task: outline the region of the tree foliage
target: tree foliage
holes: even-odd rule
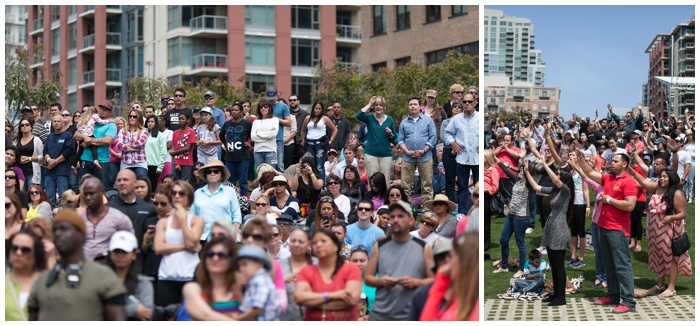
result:
[[[407,113],[407,99],[412,96],[417,96],[424,100],[426,90],[433,89],[438,92],[438,103],[447,103],[450,99],[449,89],[452,84],[458,83],[466,87],[473,85],[478,85],[479,67],[475,57],[454,51],[450,51],[444,60],[438,63],[427,66],[423,66],[412,62],[398,67],[393,70],[381,69],[377,72],[361,73],[354,67],[343,65],[337,61],[331,66],[326,67],[320,66],[316,68],[316,75],[321,89],[313,94],[313,100],[322,102],[326,105],[331,102],[340,102],[345,109],[343,115],[355,124],[359,123],[354,117],[357,111],[366,105],[371,97],[375,95],[384,97],[387,102],[386,113],[394,118],[397,124]]]
[[[14,57],[10,56],[6,56],[5,75],[5,89],[6,113],[11,109],[15,109],[15,113],[11,120],[15,120],[19,114],[20,108],[27,106],[31,103],[36,103],[41,110],[48,110],[49,104],[57,101],[60,95],[64,93],[66,89],[52,78],[47,78],[40,73],[39,78],[33,86],[30,79],[33,74],[29,64],[30,50],[18,48]],[[44,67],[42,66],[37,70],[44,71]],[[60,72],[56,72],[56,77],[60,77]]]

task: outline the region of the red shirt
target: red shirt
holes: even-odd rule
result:
[[[637,203],[638,202],[646,202],[646,193],[645,188],[638,185]],[[638,165],[635,165],[634,169],[638,174],[642,175],[645,180],[647,176],[646,176]]]
[[[329,285],[324,282],[317,265],[310,265],[303,268],[299,273],[297,277],[297,282],[307,282],[311,287],[312,291],[316,293],[333,292],[345,289],[347,282],[352,281],[362,282],[361,270],[354,264],[346,262],[341,266]],[[326,311],[325,321],[357,321],[359,317],[358,313],[357,306],[353,306],[352,308],[339,311]],[[307,307],[305,317],[305,321],[322,321],[322,309]]]
[[[612,174],[604,174],[600,177],[604,188],[603,194],[611,196],[614,200],[623,200],[627,197],[633,196],[637,197],[638,190],[636,181],[626,172],[618,177]],[[623,230],[625,236],[629,237],[631,224],[630,213],[619,209],[603,201],[598,225],[602,228],[608,230]]]
[[[179,150],[183,148],[188,144],[191,144],[189,151],[179,154],[173,156],[175,164],[179,165],[190,166],[194,166],[194,161],[193,156],[194,146],[197,142],[196,135],[195,131],[192,128],[188,127],[185,130],[179,129],[173,132],[173,136],[172,141],[173,150]]]
[[[507,152],[505,148],[501,148],[503,149],[498,153],[496,157],[506,165],[514,166],[518,166],[518,159],[513,157]],[[501,170],[500,166],[497,165],[495,166],[498,171],[500,179],[508,179],[508,176]],[[520,148],[513,146],[508,147],[515,152],[520,153]]]

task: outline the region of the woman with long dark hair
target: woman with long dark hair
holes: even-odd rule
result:
[[[148,116],[146,119],[146,125],[149,136],[146,143],[145,150],[148,173],[148,177],[152,186],[157,186],[160,174],[163,172],[167,150],[167,134],[159,132],[158,119],[156,116]]]
[[[13,144],[16,146],[16,156],[18,162],[17,166],[21,169],[26,179],[22,190],[26,192],[31,184],[40,184],[41,180],[41,171],[40,164],[43,160],[43,144],[41,139],[32,135],[32,127],[29,120],[21,119],[19,123],[19,132]]]
[[[274,117],[272,105],[270,101],[262,100],[258,104],[258,118],[252,123],[251,138],[254,143],[254,158],[256,166],[259,166],[264,163],[276,166],[277,152],[276,137],[280,128],[279,119]],[[275,164],[271,163],[275,160]]]
[[[154,291],[153,286],[148,278],[141,274],[141,264],[138,255],[138,245],[136,237],[131,233],[127,231],[118,231],[113,234],[110,240],[109,252],[109,259],[106,264],[113,269],[126,288],[128,297],[126,307],[126,311],[128,320],[139,320],[143,321],[148,320],[153,316],[154,302]]]
[[[242,299],[240,284],[236,282],[237,274],[235,267],[232,261],[237,252],[235,243],[229,237],[214,237],[202,249],[201,262],[196,271],[196,282],[187,283],[183,288],[184,305],[186,310],[194,320],[208,321],[213,320],[233,320],[229,314],[239,312],[238,307]]]
[[[346,196],[350,199],[351,207],[354,207],[360,199],[364,198],[366,194],[366,184],[359,179],[359,173],[356,167],[352,165],[347,165],[344,171],[344,176],[342,180],[342,186],[341,193]]]
[[[312,253],[319,259],[319,264],[306,266],[299,272],[294,297],[295,301],[298,305],[307,307],[304,320],[309,321],[324,321],[328,320],[357,321],[358,317],[357,304],[359,300],[362,287],[361,271],[356,265],[345,261],[340,252],[344,244],[328,229],[319,229],[312,237]]]
[[[408,195],[407,195],[402,187],[394,185],[389,188],[387,192],[387,200],[384,204],[384,205],[388,205],[394,202],[400,201],[404,201],[405,202],[410,203],[410,201]]]
[[[570,240],[568,232],[568,223],[570,223],[573,217],[574,199],[572,193],[574,187],[572,178],[569,172],[560,170],[555,174],[542,158],[538,158],[539,162],[544,168],[554,184],[554,187],[543,187],[537,184],[530,173],[528,160],[524,160],[524,171],[528,181],[533,190],[539,193],[548,193],[551,199],[549,204],[551,207],[551,212],[544,227],[542,235],[541,245],[546,248],[551,263],[554,288],[554,294],[543,301],[548,302],[548,306],[558,306],[566,304],[565,295],[566,279],[566,275],[564,263],[566,250]]]
[[[387,181],[385,175],[380,172],[376,172],[370,176],[370,190],[366,193],[365,198],[372,200],[376,209],[388,203],[388,196]]]
[[[309,157],[305,155],[302,159],[302,163],[296,166],[294,177],[289,180],[289,185],[291,190],[296,192],[301,207],[306,206],[306,213],[317,204],[318,197],[324,185],[324,179],[319,175],[317,176],[318,171],[315,165],[315,161],[313,157]],[[302,217],[307,217],[302,213],[305,211],[301,209]]]
[[[14,171],[17,176],[18,189],[23,191],[26,181],[25,176],[22,170],[18,165],[20,161],[18,155],[17,148],[13,146],[5,148],[5,169],[6,171],[10,169]]]
[[[657,182],[647,180],[633,169],[628,167],[628,171],[635,179],[641,185],[652,194],[649,204],[650,217],[648,231],[648,248],[649,270],[658,275],[658,281],[656,286],[649,290],[649,294],[663,291],[658,297],[667,298],[677,295],[675,287],[678,276],[692,277],[691,258],[688,251],[678,257],[672,256],[671,243],[673,238],[682,235],[686,230],[683,221],[686,217],[686,200],[680,185],[680,178],[676,172],[665,168],[660,174]],[[669,281],[668,287],[664,284],[667,277]]]
[[[301,146],[305,147],[307,153],[309,153],[314,156],[316,170],[320,171],[321,179],[325,179],[325,173],[324,164],[327,159],[327,153],[329,148],[329,144],[335,140],[338,130],[326,114],[324,106],[322,102],[317,101],[312,106],[311,112],[305,119],[302,124],[301,137]],[[331,129],[332,133],[329,140],[326,131],[327,128]]]
[[[29,230],[22,230],[14,234],[8,240],[8,244],[6,251],[9,257],[9,271],[6,275],[5,280],[5,321],[27,321],[29,316],[27,301],[33,285],[40,273],[46,269],[45,250],[41,239]]]

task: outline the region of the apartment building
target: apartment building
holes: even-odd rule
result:
[[[493,113],[497,113],[501,112],[510,113],[520,110],[529,111],[535,117],[544,117],[550,114],[559,115],[559,100],[561,93],[558,87],[551,87],[537,86],[532,83],[524,81],[512,81],[508,76],[485,76],[485,86],[483,95],[484,99],[481,103],[482,107],[486,107],[486,112]]]

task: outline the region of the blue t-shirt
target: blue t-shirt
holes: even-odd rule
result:
[[[278,118],[283,119],[289,116],[290,116],[290,111],[288,106],[282,102],[278,101],[273,107],[273,112],[274,116]],[[279,129],[278,134],[276,138],[277,141],[283,141],[284,139],[284,127],[283,129],[282,126]]]
[[[72,134],[65,131],[59,134],[51,133],[47,135],[45,151],[49,156],[50,158],[55,159],[61,155],[65,149],[69,147],[75,150],[77,145]],[[58,164],[52,170],[46,169],[46,175],[64,176],[70,176],[70,165],[69,160],[66,160]]]
[[[373,224],[368,228],[364,229],[360,227],[357,222],[347,226],[347,231],[346,242],[354,247],[361,245],[366,246],[369,255],[371,252],[373,245],[378,238],[385,236],[385,233],[380,228]]]
[[[113,123],[103,125],[95,124],[94,133],[95,138],[98,139],[104,137],[108,135],[116,139],[117,133],[117,126]],[[100,163],[104,163],[109,162],[110,153],[109,152],[109,143],[108,145],[97,147],[98,160]],[[89,150],[85,150],[79,159],[83,161],[93,162],[92,152]]]

